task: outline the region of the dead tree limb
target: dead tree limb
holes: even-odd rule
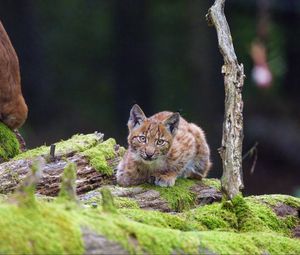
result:
[[[234,49],[230,31],[224,12],[225,0],[216,0],[212,7],[208,10],[207,19],[209,23],[215,27],[217,33],[219,48],[224,60],[224,64],[222,67],[222,72],[224,75],[225,97],[225,110],[223,126],[222,146],[219,150],[223,165],[222,188],[226,195],[231,199],[243,188],[242,171],[242,152],[243,130],[243,117],[242,113],[243,107],[242,94],[242,89],[244,82],[244,74],[243,65],[239,64]]]

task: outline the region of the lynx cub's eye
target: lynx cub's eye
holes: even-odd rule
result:
[[[158,139],[156,142],[157,145],[163,145],[165,142],[166,141],[162,139]]]
[[[138,138],[139,142],[144,143],[146,142],[146,137],[144,136],[139,136]]]

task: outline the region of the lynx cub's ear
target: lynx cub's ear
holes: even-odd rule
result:
[[[146,118],[146,117],[141,108],[136,104],[132,107],[132,108],[130,112],[130,116],[128,122],[128,126],[129,130],[131,130],[141,125]]]
[[[164,121],[164,125],[165,125],[172,135],[175,135],[176,131],[177,131],[180,119],[180,114],[178,113],[173,113],[169,118]]]

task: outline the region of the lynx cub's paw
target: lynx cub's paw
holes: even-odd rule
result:
[[[130,176],[126,174],[122,171],[118,171],[116,176],[117,180],[117,183],[121,186],[125,187],[130,186],[132,181],[131,180]]]
[[[176,179],[176,177],[171,177],[163,176],[159,176],[161,177],[156,177],[155,180],[155,185],[162,187],[169,187],[174,186]]]

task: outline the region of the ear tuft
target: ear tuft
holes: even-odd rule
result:
[[[164,121],[164,125],[165,125],[172,135],[175,135],[176,131],[177,131],[180,119],[180,115],[177,111],[176,113],[173,113],[169,118]]]
[[[128,126],[129,130],[131,130],[139,126],[143,123],[146,118],[145,114],[144,113],[140,107],[136,104],[132,107],[132,108],[130,112],[130,116],[128,122]]]

